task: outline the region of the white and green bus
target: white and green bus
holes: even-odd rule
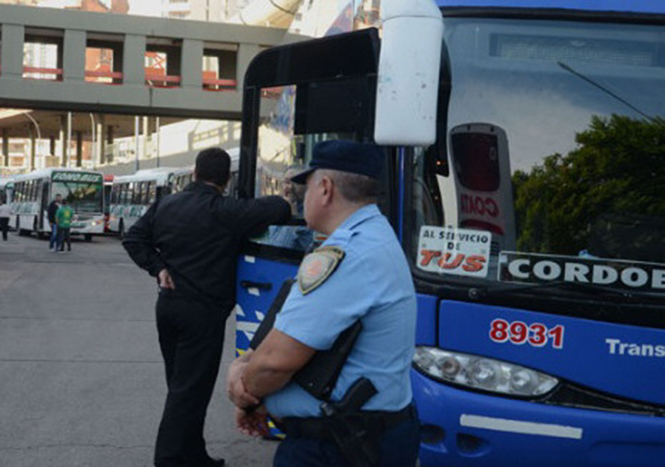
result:
[[[93,235],[102,234],[104,229],[103,188],[103,174],[99,172],[70,169],[49,168],[32,172],[28,174],[15,176],[13,196],[11,207],[10,225],[23,236],[34,232],[38,237],[42,237],[51,230],[47,214],[48,207],[58,194],[62,196],[74,210],[74,216],[71,228],[72,235],[83,235],[86,241],[90,241]]]
[[[163,167],[141,170],[131,175],[114,177],[110,200],[110,205],[108,226],[111,233],[117,233],[120,237],[124,236],[125,232],[143,215],[150,205],[163,196],[173,192],[179,191],[191,181],[194,167],[178,168]]]
[[[131,226],[146,212],[150,205],[165,195],[182,191],[193,179],[194,165],[180,168],[165,167],[141,170],[131,175],[114,177],[111,193],[108,226],[109,232],[118,234],[122,238]],[[231,178],[227,188],[227,193],[231,193],[235,188],[238,168],[239,148],[233,148],[227,150],[231,158]]]

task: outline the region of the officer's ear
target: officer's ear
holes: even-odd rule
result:
[[[321,198],[324,205],[328,205],[332,202],[334,194],[336,188],[333,179],[326,175],[322,175],[320,182],[322,192],[321,193]]]

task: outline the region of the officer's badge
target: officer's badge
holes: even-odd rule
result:
[[[305,295],[314,290],[327,280],[341,262],[345,255],[344,251],[338,247],[332,246],[326,246],[317,249],[313,252],[306,256],[300,266],[298,273],[298,282],[301,293]]]

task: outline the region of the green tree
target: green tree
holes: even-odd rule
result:
[[[575,254],[588,247],[590,233],[595,223],[605,215],[614,213],[665,218],[665,120],[661,118],[646,121],[613,114],[610,118],[592,117],[589,129],[576,135],[577,148],[565,155],[554,154],[545,158],[542,165],[535,166],[530,173],[516,171],[513,176],[516,216],[518,227],[518,249],[522,251]]]

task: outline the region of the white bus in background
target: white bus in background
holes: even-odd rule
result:
[[[47,214],[48,207],[58,194],[68,201],[74,212],[71,228],[71,235],[83,235],[86,241],[91,241],[92,235],[103,234],[104,226],[103,174],[99,172],[70,169],[49,168],[14,177],[14,187],[11,208],[10,226],[23,235],[34,233],[39,237],[43,237],[45,233],[50,233],[51,229]]]
[[[177,193],[183,191],[186,186],[193,181],[194,169],[195,167],[192,166],[175,170],[173,174],[170,193]]]
[[[171,189],[171,193],[176,193],[182,191],[187,185],[193,181],[194,166],[178,169],[174,173],[173,181]],[[226,189],[225,194],[231,194],[235,189],[237,181],[237,176],[239,164],[239,147],[224,150],[229,154],[231,161],[231,165],[230,170],[231,174],[229,182]]]
[[[128,230],[147,210],[149,206],[163,196],[181,191],[193,180],[194,166],[179,168],[172,168],[166,167],[141,170],[132,175],[114,177],[111,193],[108,226],[110,232],[118,234],[122,238]],[[227,192],[231,192],[234,188],[238,169],[239,149],[235,148],[227,150],[231,158],[231,180],[228,186]]]
[[[176,174],[181,181],[191,176],[192,169],[181,169],[165,167],[141,170],[131,175],[114,177],[111,193],[108,225],[110,232],[115,233],[122,237],[133,224],[143,215],[150,205],[163,196],[171,193]]]

